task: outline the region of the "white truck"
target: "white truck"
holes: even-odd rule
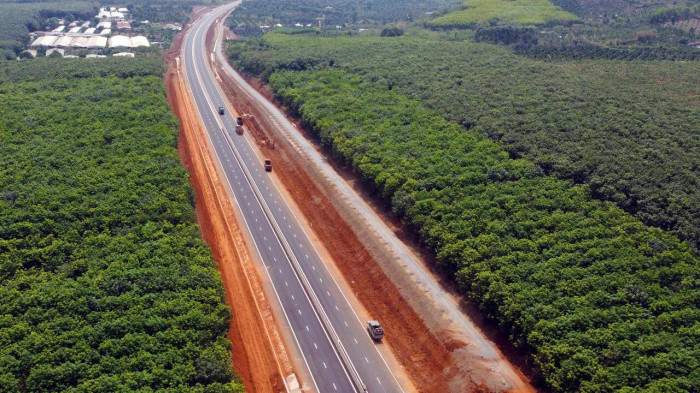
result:
[[[373,340],[377,341],[381,341],[384,335],[384,332],[379,322],[374,320],[367,322],[367,328],[370,336]]]

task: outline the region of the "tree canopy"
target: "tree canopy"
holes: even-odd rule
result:
[[[700,343],[697,333],[700,328],[700,262],[676,237],[645,225],[612,204],[594,200],[588,187],[550,177],[530,161],[510,158],[500,145],[473,131],[467,131],[417,102],[397,93],[373,87],[345,71],[328,69],[320,71],[275,71],[270,77],[270,86],[281,101],[311,127],[326,147],[361,176],[435,255],[440,268],[507,333],[515,345],[529,351],[536,370],[553,392],[694,392],[700,388]]]
[[[511,157],[528,159],[548,174],[589,186],[596,198],[612,201],[647,224],[670,231],[697,248],[700,244],[700,104],[697,88],[700,84],[700,62],[682,62],[586,60],[542,61],[512,54],[512,49],[455,37],[451,34],[409,35],[388,40],[377,37],[323,37],[269,33],[261,39],[233,45],[230,49],[231,58],[245,71],[265,78],[276,69],[303,70],[332,66],[362,75],[364,81],[377,88],[394,90],[417,100],[468,130],[479,132],[501,142]]]
[[[113,392],[117,391],[218,392],[243,392],[231,370],[228,333],[230,312],[224,301],[223,287],[210,252],[201,239],[193,208],[193,193],[176,151],[177,122],[166,103],[160,65],[146,58],[93,60],[43,59],[4,66],[0,72],[0,244],[0,392]],[[70,73],[50,72],[75,67]]]

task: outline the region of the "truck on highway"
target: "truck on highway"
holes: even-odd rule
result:
[[[218,109],[218,113],[221,115],[225,114],[224,113],[224,107],[222,106],[221,105]]]
[[[367,322],[367,328],[370,336],[373,340],[377,341],[381,341],[384,335],[384,332],[379,322],[374,320]]]

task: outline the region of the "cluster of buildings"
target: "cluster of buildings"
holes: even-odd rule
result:
[[[147,38],[143,36],[137,36],[131,37],[123,35],[118,35],[107,38],[101,35],[94,35],[89,37],[81,36],[61,36],[47,35],[36,38],[31,44],[31,47],[62,48],[92,49],[119,48],[127,48],[149,47],[150,44]]]
[[[95,16],[99,19],[124,19],[126,14],[129,12],[127,8],[119,7],[121,8],[111,7],[101,7],[97,16]]]
[[[131,37],[127,35],[131,28],[130,22],[126,19],[129,12],[127,8],[107,7],[101,7],[96,17],[97,23],[93,28],[90,20],[82,23],[74,22],[67,25],[61,20],[59,26],[49,32],[38,32],[32,33],[34,39],[30,45],[30,53],[34,54],[36,49],[42,47],[47,49],[47,53],[56,51],[64,56],[66,50],[74,49],[79,50],[128,49],[151,46],[148,40],[145,36],[135,36]],[[118,35],[112,35],[113,31],[117,31]]]

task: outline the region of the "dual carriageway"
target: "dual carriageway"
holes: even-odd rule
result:
[[[358,318],[346,296],[330,272],[297,218],[268,172],[264,170],[261,157],[247,135],[236,135],[236,120],[210,66],[211,55],[205,43],[207,31],[213,25],[225,17],[239,2],[214,9],[192,25],[186,34],[181,55],[186,81],[209,140],[209,146],[243,220],[242,227],[248,231],[260,261],[274,290],[285,320],[311,377],[310,385],[318,392],[403,392],[402,388],[366,331],[366,325]],[[227,108],[221,116],[218,111],[219,107]]]

